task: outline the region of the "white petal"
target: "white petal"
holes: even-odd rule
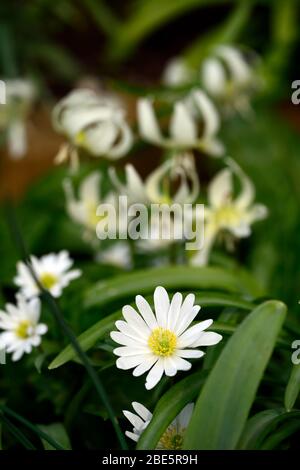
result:
[[[185,348],[189,346],[195,342],[199,338],[203,331],[204,330],[210,326],[213,322],[213,320],[209,319],[204,321],[203,321],[191,327],[182,334],[178,339],[178,343],[177,347],[180,349]]]
[[[176,355],[183,358],[200,358],[205,354],[203,351],[190,349],[186,349],[180,350],[176,350]]]
[[[175,104],[174,111],[171,118],[170,127],[170,134],[172,139],[179,145],[194,145],[196,141],[197,137],[197,127],[193,117],[192,117],[187,108],[183,103],[179,102]]]
[[[140,295],[137,295],[135,301],[136,299],[136,304],[138,308],[140,313],[147,324],[151,330],[152,330],[158,327],[157,321],[149,304],[146,300],[145,298]]]
[[[191,363],[182,358],[178,356],[176,356],[175,359],[176,366],[178,370],[185,371],[186,371],[190,370],[192,366]]]
[[[128,431],[125,431],[125,435],[134,441],[137,442],[139,438],[139,435],[136,434]]]
[[[123,413],[124,415],[136,429],[140,429],[144,427],[144,421],[137,415],[129,411],[125,410],[123,410]]]
[[[167,328],[171,330],[175,327],[178,318],[181,312],[182,298],[182,294],[178,292],[173,296],[170,306],[168,314],[167,324]]]
[[[190,345],[193,347],[205,346],[209,346],[217,344],[222,340],[222,335],[219,334],[214,332],[204,332]]]
[[[101,175],[102,174],[97,171],[93,172],[92,172],[89,176],[85,178],[80,186],[79,191],[79,196],[80,200],[81,200],[94,203],[96,206],[100,201],[100,189]]]
[[[118,320],[115,324],[119,331],[128,336],[134,339],[138,336],[139,336],[143,337],[146,341],[151,333],[151,331],[144,324],[143,326],[138,328],[135,324],[131,323],[128,323],[124,321]]]
[[[166,375],[171,377],[175,376],[177,372],[176,361],[171,357],[165,357],[164,360],[164,370]]]
[[[132,132],[130,128],[125,121],[123,121],[119,123],[119,134],[117,142],[112,146],[107,155],[108,158],[112,159],[116,159],[126,155],[132,145],[133,141],[133,137]]]
[[[170,306],[170,304],[169,297],[167,292],[163,287],[159,286],[155,289],[154,296],[154,300],[155,310],[158,326],[166,328],[167,324],[167,314],[169,310]]]
[[[159,359],[149,372],[146,378],[146,382],[145,386],[147,390],[149,390],[155,387],[160,380],[162,376],[164,371],[163,360]]]
[[[204,130],[203,134],[204,138],[210,137],[215,135],[218,131],[220,126],[220,120],[219,115],[213,103],[206,94],[199,90],[195,90],[192,94],[196,104],[200,111],[202,115],[204,122]]]
[[[152,417],[152,413],[143,405],[137,402],[132,402],[132,406],[133,408],[144,421],[150,421]]]
[[[237,163],[231,158],[227,158],[226,161],[227,163],[239,178],[241,183],[241,192],[239,196],[235,198],[235,202],[236,206],[242,209],[249,207],[252,203],[254,199],[255,195],[255,189],[253,184],[246,174],[243,171]]]
[[[149,327],[133,307],[127,305],[122,308],[122,313],[129,326],[138,332],[142,331],[143,336],[144,336],[151,332],[149,332]]]
[[[137,108],[137,114],[139,129],[140,134],[144,139],[154,143],[160,144],[163,140],[155,114],[153,108],[153,106],[150,100],[143,98],[138,101]]]
[[[116,355],[124,357],[135,356],[143,354],[147,354],[149,353],[149,349],[145,348],[138,348],[125,346],[123,347],[119,347],[113,350],[113,353]]]
[[[218,47],[217,52],[219,57],[221,57],[225,60],[227,65],[230,70],[233,80],[239,84],[243,85],[249,82],[252,78],[252,73],[250,68],[246,61],[238,49],[228,46],[223,45]]]
[[[134,347],[139,346],[143,347],[146,343],[143,339],[143,338],[137,336],[135,340],[122,333],[114,331],[110,333],[111,338],[117,343],[121,344],[121,345]]]
[[[226,168],[220,171],[214,178],[210,184],[208,188],[208,200],[210,205],[214,208],[218,208],[225,203],[231,199],[232,194],[233,190],[232,173],[230,169]]]
[[[208,58],[203,63],[202,70],[201,74],[204,88],[213,96],[217,95],[221,95],[225,93],[226,81],[226,77],[224,67],[219,59],[213,58]]]
[[[143,375],[146,372],[157,362],[158,358],[158,357],[151,354],[147,356],[143,362],[134,369],[133,374],[135,377]]]
[[[119,357],[116,362],[116,364],[117,368],[121,369],[126,370],[133,368],[140,364],[144,362],[145,356],[146,355],[137,355],[139,356],[123,357]]]
[[[176,332],[178,336],[182,334],[188,327],[197,315],[199,312],[201,307],[197,305],[196,305],[192,307],[192,308],[189,312],[183,316],[182,314],[181,320],[176,328]]]

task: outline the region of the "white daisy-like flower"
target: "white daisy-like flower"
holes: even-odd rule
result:
[[[205,89],[211,96],[223,104],[226,111],[236,110],[243,113],[249,111],[250,107],[249,99],[254,90],[258,88],[259,82],[258,75],[254,68],[245,58],[241,51],[235,47],[227,45],[221,45],[216,48],[211,56],[204,61],[200,72],[202,82]]]
[[[178,450],[182,449],[183,442],[186,429],[190,421],[194,407],[194,403],[188,403],[182,410],[176,418],[172,422],[165,431],[158,442],[156,449],[163,450]],[[137,414],[124,410],[123,413],[133,426],[133,432],[127,431],[126,430],[125,435],[137,443],[143,432],[149,424],[152,418],[152,413],[143,405],[137,402],[133,402],[132,407]]]
[[[238,165],[232,159],[228,158],[227,161],[229,167],[222,170],[217,174],[208,187],[208,207],[205,207],[204,216],[205,221],[204,232],[204,246],[191,257],[190,262],[194,265],[203,265],[207,264],[211,249],[217,237],[220,232],[226,232],[237,238],[241,238],[248,237],[251,233],[251,225],[256,221],[264,219],[267,215],[268,211],[265,205],[254,203],[255,193],[255,189],[251,181]],[[241,193],[234,198],[233,174],[239,178],[241,186]]]
[[[123,346],[114,349],[114,353],[119,357],[116,362],[117,367],[125,370],[134,368],[133,375],[139,376],[150,370],[146,378],[146,389],[150,390],[159,382],[164,373],[170,377],[174,377],[179,370],[186,371],[191,368],[191,363],[185,359],[199,358],[203,356],[205,352],[195,349],[200,346],[208,346],[217,344],[223,337],[216,333],[203,331],[212,325],[213,320],[205,320],[193,326],[189,327],[200,310],[200,306],[194,304],[195,298],[193,294],[188,294],[184,300],[181,293],[176,293],[170,302],[168,293],[161,285],[155,289],[154,296],[154,302],[155,314],[144,297],[140,295],[136,296],[136,304],[138,311],[128,305],[124,306],[122,311],[125,321],[120,320],[115,323],[118,330],[111,332],[111,339]]]
[[[138,101],[137,112],[140,135],[145,140],[155,145],[180,151],[187,151],[193,149],[197,149],[218,157],[223,154],[224,148],[222,144],[216,137],[220,126],[220,121],[218,113],[213,103],[203,91],[198,89],[193,91],[185,99],[175,102],[169,125],[169,136],[165,137],[162,132],[153,107],[152,101],[144,97]],[[200,124],[202,129],[200,132]]]
[[[33,83],[30,80],[18,78],[19,79],[7,79],[1,82],[5,84],[3,91],[5,95],[5,105],[0,106],[0,128],[6,129],[8,150],[10,155],[13,159],[20,159],[27,153],[27,143],[26,120],[29,114],[33,102],[36,95],[36,90]]]
[[[118,100],[114,97],[107,95],[98,95],[94,91],[86,89],[79,89],[72,92],[59,102],[55,107],[53,111],[53,123],[56,130],[65,135],[71,144],[62,146],[56,158],[58,164],[70,157],[76,158],[76,153],[75,149],[82,148],[89,152],[93,156],[97,157],[101,156],[110,159],[117,159],[123,157],[129,150],[132,144],[133,138],[131,130],[125,119],[125,112]]]
[[[46,324],[39,323],[41,307],[40,300],[36,298],[27,301],[23,295],[17,295],[17,305],[9,304],[5,306],[5,311],[0,310],[0,329],[4,331],[0,333],[0,349],[4,349],[6,353],[12,353],[12,361],[18,361],[25,353],[30,354],[33,348],[39,346],[41,342],[41,336],[45,334],[48,329]]]
[[[63,289],[69,285],[71,281],[77,278],[81,275],[81,271],[78,269],[69,269],[73,266],[73,261],[70,257],[68,252],[64,250],[57,254],[53,253],[48,254],[38,259],[34,256],[30,257],[31,266],[39,283],[55,297],[59,297],[62,293]],[[19,287],[22,294],[28,299],[39,295],[40,289],[32,275],[28,266],[23,262],[18,262],[17,267],[17,275],[14,279],[15,284]]]

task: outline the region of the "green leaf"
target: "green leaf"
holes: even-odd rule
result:
[[[285,391],[284,403],[287,411],[290,411],[293,407],[300,392],[300,364],[298,365],[294,365]]]
[[[168,426],[184,407],[185,405],[194,400],[198,393],[200,388],[204,382],[205,376],[203,372],[196,372],[179,382],[161,397],[156,406],[150,423],[138,441],[137,449],[154,449],[163,433]]]
[[[119,309],[117,312],[112,314],[96,323],[80,335],[77,339],[82,349],[86,351],[91,348],[108,333],[113,330],[116,321],[121,318],[121,312]],[[213,306],[234,307],[242,309],[250,310],[253,308],[253,304],[249,302],[232,295],[214,292],[203,292],[199,294],[196,294],[196,303],[200,304],[202,307],[209,306]],[[49,364],[49,369],[55,369],[76,358],[76,353],[70,344]],[[221,330],[223,331],[227,329],[229,325],[221,325]],[[151,304],[151,299],[146,298]],[[229,332],[232,332],[229,326]]]
[[[65,450],[71,450],[71,446],[69,438],[63,425],[64,424],[58,423],[53,423],[49,425],[39,425],[39,428],[53,439]],[[51,446],[46,440],[42,439],[42,442],[45,450],[58,450]]]
[[[184,443],[184,449],[205,449],[209,450],[228,449],[235,449],[256,394],[257,389],[269,360],[286,313],[286,308],[284,304],[278,301],[269,301],[260,305],[242,322],[228,342],[222,352],[204,386],[197,401],[192,419],[188,427]]]
[[[277,418],[282,415],[283,411],[282,409],[274,409],[270,410],[266,410],[258,413],[249,419],[247,423],[239,441],[238,448],[239,449],[251,450],[258,449],[263,440],[266,436],[269,430],[274,424]]]
[[[211,289],[246,294],[249,296],[256,297],[262,295],[261,287],[256,285],[255,281],[239,269],[230,271],[215,267],[200,267],[173,266],[165,268],[157,268],[142,270],[120,275],[105,281],[101,281],[88,289],[85,293],[85,306],[90,307],[101,306],[111,302],[135,296],[137,294],[143,295],[153,293],[154,289],[159,285],[163,286],[167,289],[187,289],[191,290]]]

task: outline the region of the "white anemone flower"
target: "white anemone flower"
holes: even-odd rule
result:
[[[254,69],[247,61],[239,49],[227,45],[223,45],[216,48],[212,56],[207,58],[203,63],[202,68],[200,73],[203,85],[206,91],[213,97],[224,104],[226,112],[234,109],[243,113],[250,110],[249,98],[253,90],[257,88],[258,84],[257,74]]]
[[[70,156],[76,158],[76,148],[83,148],[92,155],[96,157],[101,156],[113,160],[118,159],[126,155],[132,144],[133,138],[131,130],[125,119],[125,111],[116,98],[106,95],[97,95],[94,91],[86,89],[79,89],[73,91],[58,103],[53,110],[53,124],[56,130],[65,135],[71,144],[62,146],[56,158],[57,162],[60,163]]]
[[[165,137],[162,132],[153,107],[152,100],[145,98],[138,100],[137,112],[140,136],[145,140],[157,146],[182,151],[197,149],[214,156],[221,156],[224,151],[223,144],[216,138],[220,125],[220,121],[218,113],[213,103],[203,91],[198,89],[191,92],[188,98],[175,102],[169,125],[169,136]]]
[[[97,215],[97,210],[100,204],[109,204],[116,208],[117,208],[117,196],[114,192],[110,192],[104,196],[102,196],[101,186],[102,180],[102,176],[100,172],[96,171],[84,178],[79,187],[78,192],[78,197],[76,197],[73,186],[70,179],[66,179],[64,182],[64,188],[66,196],[66,206],[68,214],[73,220],[84,228],[83,239],[88,242],[94,243],[96,240],[96,230],[97,226],[100,221],[104,222],[103,217]],[[109,215],[106,216],[108,224],[108,219]]]
[[[218,234],[223,231],[227,232],[236,238],[241,238],[248,237],[251,233],[251,225],[256,221],[264,219],[267,215],[268,211],[265,205],[254,203],[255,193],[255,189],[251,181],[237,164],[234,160],[228,158],[227,161],[229,167],[222,170],[217,174],[208,187],[208,201],[209,207],[205,208],[204,246],[191,259],[191,264],[196,265],[203,265],[207,264],[210,252]],[[234,198],[233,175],[235,174],[239,179],[241,186],[241,192]]]
[[[69,269],[73,266],[73,261],[70,257],[67,251],[63,250],[57,254],[53,253],[48,254],[38,259],[34,256],[30,256],[30,263],[33,271],[39,283],[55,297],[60,297],[64,288],[68,286],[73,279],[79,278],[82,272],[78,269]],[[40,289],[32,275],[32,274],[28,266],[23,262],[17,262],[17,275],[14,279],[15,284],[19,287],[22,294],[28,299],[39,295]]]
[[[132,267],[131,251],[128,243],[124,241],[124,242],[120,241],[98,252],[96,256],[96,261],[102,263],[118,267],[125,269],[128,269]]]
[[[202,346],[216,345],[223,337],[216,333],[203,331],[212,325],[213,320],[205,320],[191,327],[190,325],[200,310],[200,306],[194,304],[195,298],[193,294],[188,294],[184,300],[181,293],[176,293],[170,302],[168,293],[161,285],[155,289],[154,296],[154,302],[155,314],[144,297],[140,295],[136,296],[136,304],[138,311],[128,305],[124,306],[122,311],[125,321],[120,320],[115,323],[118,330],[111,332],[111,339],[123,346],[114,349],[114,354],[120,357],[116,361],[117,367],[124,370],[133,369],[133,375],[137,377],[148,371],[145,387],[149,390],[156,386],[164,374],[170,377],[176,376],[177,371],[188,371],[191,367],[191,363],[185,359],[201,358],[205,353],[195,348]]]
[[[189,67],[182,57],[173,57],[167,64],[163,72],[162,80],[165,85],[172,87],[177,87],[185,85],[191,83],[195,78],[195,74],[193,70]]]
[[[29,354],[34,347],[38,347],[41,343],[41,336],[45,334],[48,329],[46,325],[42,323],[39,323],[41,307],[40,301],[37,297],[28,301],[21,295],[17,295],[17,305],[9,304],[5,305],[5,311],[0,310],[0,329],[4,331],[0,333],[0,349],[4,349],[6,353],[12,353],[12,361],[18,361],[25,353]]]
[[[19,78],[2,81],[4,85],[2,90],[5,96],[5,104],[0,107],[0,128],[2,128],[6,131],[7,137],[8,151],[12,159],[21,159],[27,153],[27,143],[26,120],[32,106],[36,93],[35,87],[31,81]]]
[[[193,412],[194,407],[194,403],[188,403],[182,410],[176,418],[172,422],[165,431],[161,437],[155,449],[164,450],[178,450],[182,449],[183,442],[185,433]],[[143,432],[147,427],[151,420],[153,415],[145,406],[137,402],[132,402],[132,406],[136,414],[126,410],[122,410],[125,416],[133,426],[133,432],[127,431],[126,430],[125,435],[137,443]]]

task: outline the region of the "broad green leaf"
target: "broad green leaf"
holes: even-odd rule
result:
[[[215,289],[223,291],[246,294],[253,297],[257,297],[262,295],[261,288],[240,269],[230,272],[221,268],[215,267],[200,267],[173,266],[165,268],[157,268],[142,270],[120,275],[105,281],[101,281],[88,289],[85,293],[85,306],[90,307],[101,306],[114,301],[132,297],[138,294],[144,295],[153,293],[154,289],[159,285],[163,286],[167,289],[188,289],[191,291],[205,289]]]
[[[102,319],[80,335],[77,339],[82,349],[86,351],[93,347],[93,346],[114,328],[115,321],[121,318],[121,312],[119,309],[117,312]],[[200,304],[202,307],[209,306],[214,306],[235,307],[241,309],[250,310],[253,308],[253,304],[247,301],[237,298],[239,297],[227,294],[212,292],[204,292],[196,295],[196,304]],[[49,369],[54,369],[61,366],[67,362],[76,358],[76,354],[70,344],[49,364]],[[228,332],[234,331],[227,325],[221,325],[222,332],[223,331],[229,328]],[[151,298],[146,299],[151,303]]]
[[[179,382],[161,397],[156,406],[150,423],[138,441],[137,449],[155,449],[156,446],[161,436],[168,426],[184,407],[185,405],[194,400],[194,399],[198,394],[201,387],[205,380],[205,376],[203,372],[196,372]]]
[[[228,449],[235,449],[256,394],[257,389],[269,360],[286,313],[286,308],[284,304],[278,301],[267,301],[256,308],[239,326],[224,348],[205,384],[196,403],[194,414],[188,427],[184,444],[184,449],[205,449],[209,450]]]
[[[292,409],[299,395],[300,391],[300,364],[298,365],[294,365],[286,388],[285,393],[284,402],[286,410],[289,411]]]
[[[67,450],[71,450],[71,446],[69,438],[63,424],[59,423],[51,423],[53,424],[45,425],[39,425],[39,428],[48,435],[55,440],[58,444],[62,446],[63,449]],[[45,450],[56,450],[54,447],[49,444],[50,443],[43,439],[42,438],[42,442]]]

